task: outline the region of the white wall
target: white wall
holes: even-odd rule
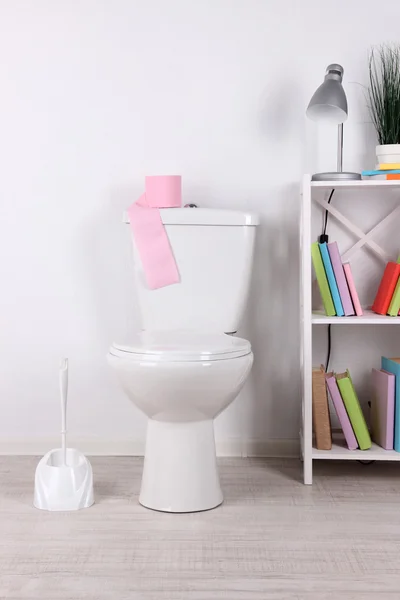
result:
[[[368,122],[362,86],[367,80],[367,52],[371,44],[398,39],[400,3],[390,0],[378,9],[372,0],[289,0],[280,3],[270,0],[112,0],[51,1],[3,0],[0,4],[0,205],[0,450],[9,442],[33,444],[59,431],[57,363],[63,354],[70,358],[70,428],[78,439],[98,438],[98,448],[132,439],[140,445],[145,433],[145,420],[116,387],[104,358],[110,343],[125,331],[130,318],[129,243],[121,219],[122,210],[142,192],[144,174],[182,173],[185,201],[207,206],[251,209],[261,214],[253,289],[246,325],[241,333],[250,337],[256,357],[252,378],[238,401],[217,421],[217,437],[221,447],[232,440],[268,440],[297,437],[299,409],[297,233],[298,229],[299,181],[305,169],[335,168],[335,132],[318,130],[304,119],[305,106],[331,61],[343,63],[351,116],[345,130],[345,166],[355,169],[373,166],[374,136]]]

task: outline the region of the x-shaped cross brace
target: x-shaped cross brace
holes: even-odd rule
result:
[[[325,200],[320,198],[316,198],[316,202],[319,204],[356,236],[360,239],[348,250],[342,255],[343,263],[347,261],[361,248],[366,245],[381,259],[386,263],[393,259],[376,243],[372,240],[372,236],[376,233],[400,213],[400,204],[388,215],[372,228],[368,233],[364,233],[360,228],[355,225],[334,207]]]

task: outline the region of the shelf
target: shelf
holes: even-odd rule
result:
[[[311,188],[327,189],[328,190],[340,188],[346,189],[359,188],[367,189],[388,188],[400,188],[400,180],[387,181],[387,180],[352,180],[348,181],[311,181]]]
[[[355,316],[339,317],[335,316],[331,317],[325,315],[323,311],[313,311],[312,316],[312,325],[325,325],[329,324],[346,325],[400,325],[400,317],[393,317],[377,314],[371,311],[372,310],[363,309],[364,313],[362,316]]]
[[[337,440],[332,445],[332,450],[319,450],[313,447],[312,450],[312,459],[339,460],[359,460],[368,461],[372,460],[381,461],[400,461],[400,453],[393,450],[385,450],[381,447],[373,443],[371,448],[365,451],[359,450],[349,450],[345,444],[345,441]]]
[[[367,303],[362,316],[340,317],[327,317],[324,310],[316,310],[312,309],[313,291],[313,282],[310,253],[310,248],[313,241],[313,210],[326,211],[353,238],[353,243],[342,256],[343,261],[351,261],[355,254],[369,248],[384,265],[394,257],[381,245],[386,239],[386,230],[396,219],[400,219],[400,202],[394,202],[394,208],[390,199],[400,200],[400,179],[391,181],[376,179],[341,181],[311,181],[311,176],[307,173],[303,179],[301,208],[300,231],[301,269],[301,363],[302,374],[301,447],[303,461],[303,480],[306,485],[311,485],[313,478],[313,466],[315,460],[393,461],[400,462],[400,452],[387,451],[375,444],[367,451],[356,450],[350,451],[341,436],[335,436],[331,451],[318,450],[313,447],[312,418],[312,375],[313,359],[314,325],[400,325],[400,316],[392,317],[374,313]],[[389,199],[389,205],[382,211],[383,217],[371,228],[365,229],[352,214],[347,215],[345,202],[338,206],[336,202],[328,203],[327,192],[333,189],[349,193],[351,199],[355,194],[366,200],[384,202],[385,197]],[[359,331],[353,328],[355,334]]]

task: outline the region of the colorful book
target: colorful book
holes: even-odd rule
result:
[[[328,373],[326,376],[326,382],[329,393],[345,438],[347,445],[350,450],[354,450],[358,448],[358,444],[349,418],[341,396],[339,390],[336,379],[333,373]]]
[[[330,418],[325,378],[325,372],[323,367],[322,367],[312,369],[312,405],[313,423],[316,441],[316,448],[323,450],[331,450],[332,446],[332,440]]]
[[[366,170],[361,173],[363,177],[371,177],[378,176],[383,174],[381,170]],[[385,170],[385,174],[400,174],[400,169],[392,169],[390,170]]]
[[[372,307],[373,311],[379,314],[386,315],[400,274],[400,264],[392,262],[389,262],[386,266],[379,288]]]
[[[372,369],[372,389],[371,412],[372,438],[380,446],[387,450],[393,450],[394,434],[395,391],[395,375],[383,370]]]
[[[390,358],[382,357],[381,362],[381,368],[385,371],[391,373],[395,376],[395,404],[394,427],[394,450],[400,453],[400,358]]]
[[[330,257],[328,250],[327,244],[325,242],[319,244],[320,250],[321,255],[325,270],[328,281],[331,294],[336,312],[337,316],[344,316],[344,311],[339,291]]]
[[[397,282],[396,287],[391,300],[388,311],[388,315],[391,316],[398,316],[400,308],[400,276]]]
[[[361,450],[368,450],[371,446],[371,440],[367,425],[354,387],[348,370],[344,373],[336,375],[337,384],[353,429],[355,435],[359,446]]]
[[[370,180],[375,180],[373,181],[380,180],[393,181],[400,180],[400,173],[397,174],[393,173],[383,174],[385,173],[380,172],[380,174],[369,176],[363,176],[363,179]]]
[[[347,282],[345,275],[341,258],[337,242],[327,243],[327,247],[336,281],[339,292],[345,316],[351,316],[355,314]]]
[[[316,242],[311,245],[312,260],[318,284],[324,307],[327,316],[335,316],[336,314],[328,281],[322,259],[318,242]]]
[[[343,267],[349,289],[353,305],[357,316],[362,316],[363,314],[357,291],[355,285],[351,268],[350,263],[343,263]]]
[[[391,171],[400,169],[400,163],[381,163],[383,164],[379,164],[379,170]]]

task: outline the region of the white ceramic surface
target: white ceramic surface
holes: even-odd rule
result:
[[[376,153],[378,165],[381,164],[400,163],[400,144],[390,144],[386,145],[380,145],[376,146]]]
[[[149,417],[144,468],[140,498],[141,504],[152,509],[170,512],[189,512],[212,509],[223,501],[216,462],[213,421],[236,397],[244,385],[252,366],[253,358],[249,341],[226,334],[236,332],[244,310],[249,290],[257,216],[232,210],[188,209],[161,210],[162,217],[177,262],[181,280],[179,284],[151,291],[146,287],[139,257],[134,246],[135,282],[144,331],[112,346],[107,358],[128,398]]]
[[[213,421],[236,397],[244,385],[252,366],[253,356],[251,352],[240,357],[215,360],[173,362],[145,360],[139,355],[127,353],[125,358],[113,355],[113,347],[107,358],[121,386],[130,400],[149,417],[144,468],[140,501],[143,505],[156,510],[175,512],[190,512],[210,509],[221,503],[222,499],[216,462]]]
[[[144,506],[151,509],[167,512],[193,512],[211,509],[222,503],[223,497],[220,485],[216,459],[213,420],[175,423],[157,421],[149,418],[147,430],[146,450],[139,502]]]
[[[249,213],[197,208],[167,209],[161,211],[180,274],[180,283],[156,290],[149,290],[145,284],[140,258],[133,242],[135,285],[142,325],[144,330],[183,329],[191,329],[221,332],[237,332],[247,302],[252,266],[255,234],[257,219]],[[191,221],[181,225],[182,220]]]

